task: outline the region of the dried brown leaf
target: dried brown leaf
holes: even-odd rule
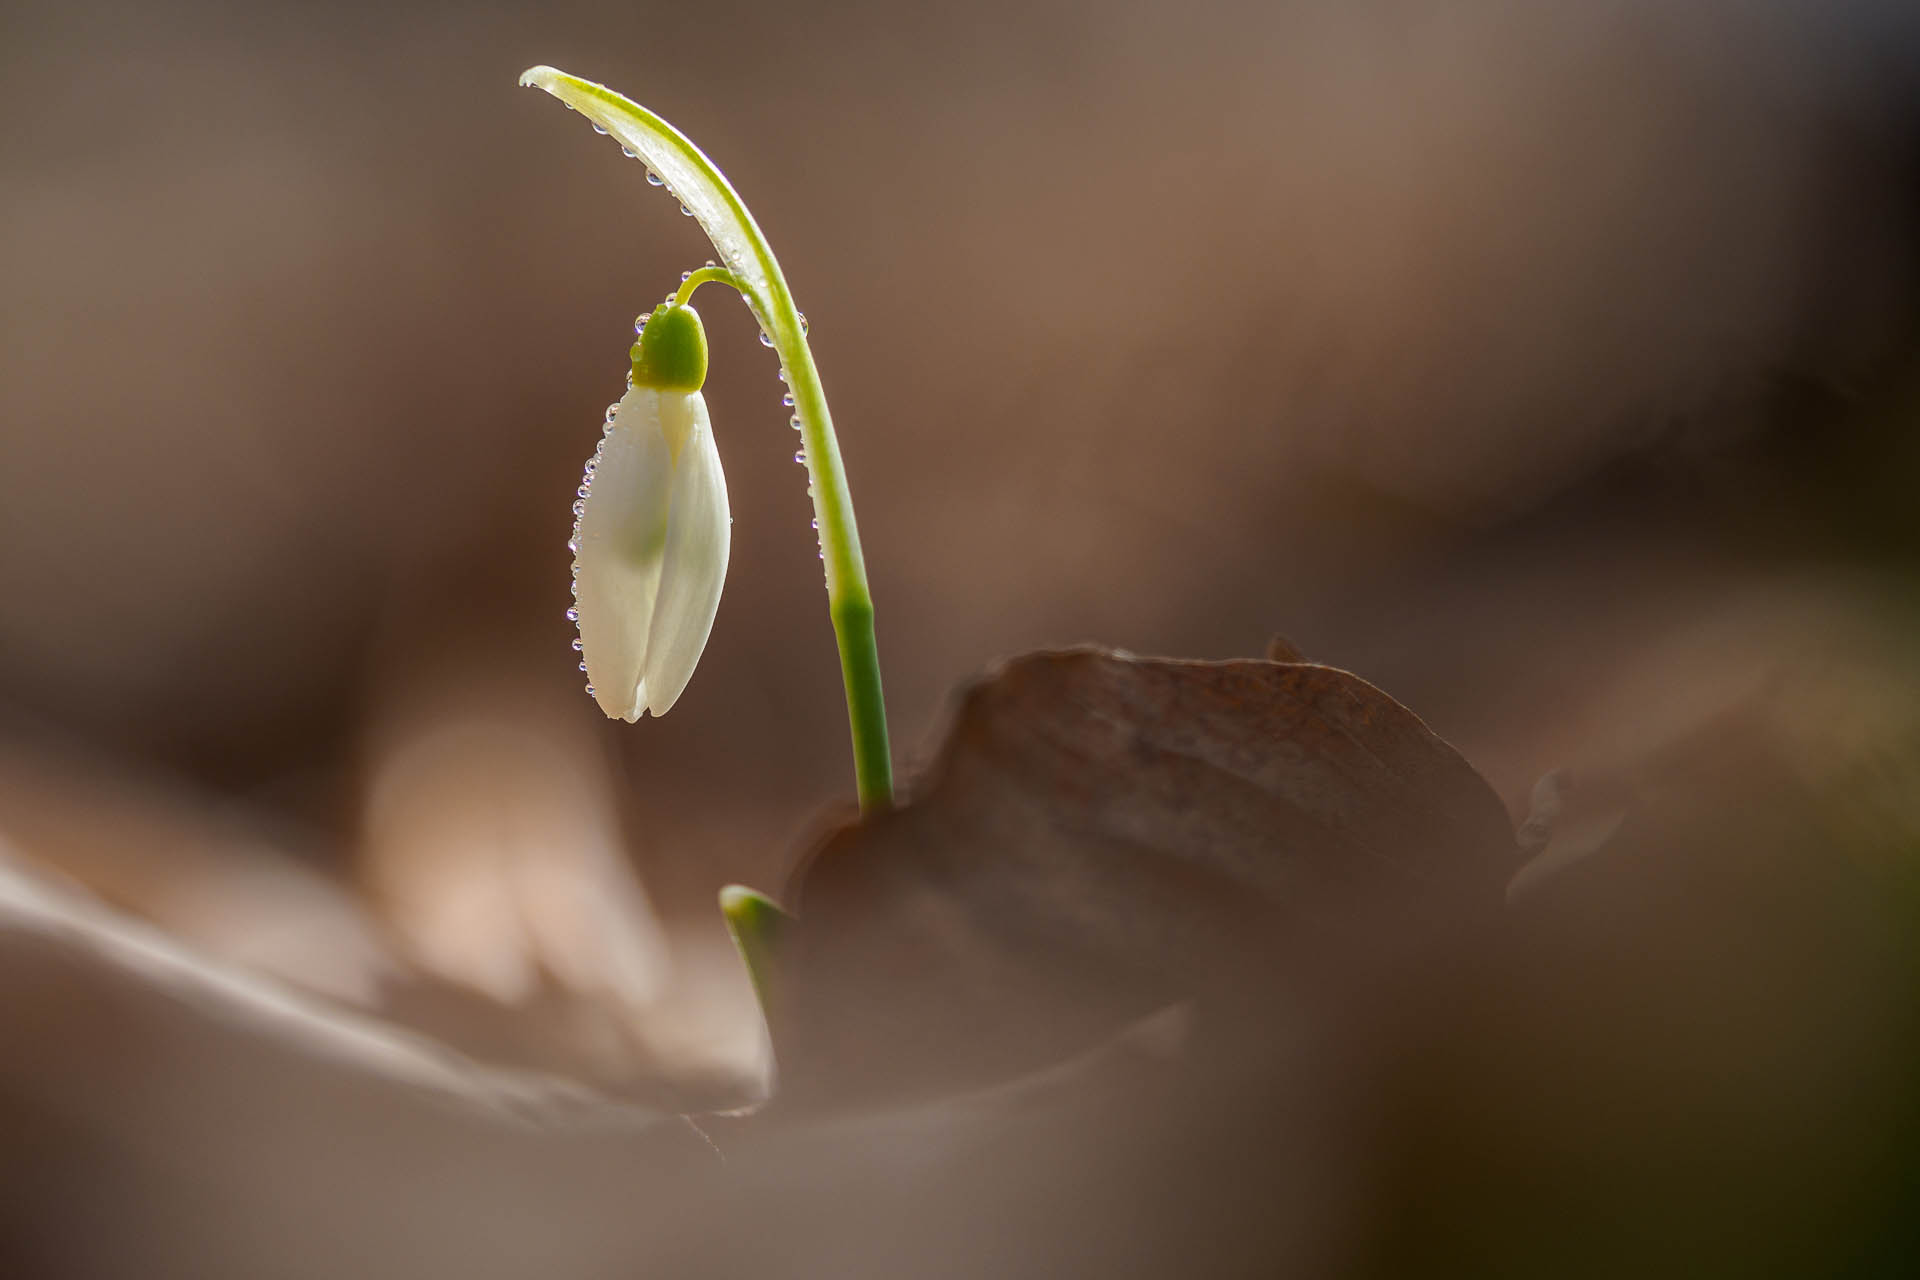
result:
[[[1474,769],[1404,706],[1352,674],[1325,666],[1253,660],[1220,662],[1157,660],[1087,649],[1017,657],[966,691],[942,753],[909,803],[831,834],[802,869],[789,896],[800,917],[787,939],[773,1016],[786,1094],[943,1086],[991,1078],[1076,1049],[1143,1012],[1194,993],[1357,911],[1437,913],[1497,904],[1517,857],[1506,810]]]

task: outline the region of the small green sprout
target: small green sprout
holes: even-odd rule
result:
[[[780,935],[792,918],[768,897],[748,887],[736,884],[724,887],[719,894],[719,904],[730,933],[747,969],[763,1013],[771,1019],[777,995],[775,991]]]

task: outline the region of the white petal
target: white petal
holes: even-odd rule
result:
[[[719,603],[730,552],[730,513],[721,463],[708,424],[704,398],[697,392],[685,396],[691,411],[691,428],[675,464],[669,509],[664,573],[661,577],[644,664],[645,698],[654,716],[664,715],[682,695],[707,641]]]
[[[674,465],[661,425],[661,392],[635,387],[622,400],[611,432],[603,441],[579,525],[575,568],[578,591],[576,601],[583,656],[598,704],[609,717],[636,720],[645,701],[641,678],[667,544],[667,526]]]

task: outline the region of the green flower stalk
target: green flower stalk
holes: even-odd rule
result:
[[[584,116],[647,165],[649,181],[665,186],[705,231],[722,264],[688,276],[675,299],[648,318],[635,353],[634,389],[669,397],[699,396],[699,380],[690,381],[686,365],[647,366],[643,360],[654,324],[672,325],[684,342],[661,330],[662,350],[675,359],[691,359],[683,312],[694,288],[709,281],[731,285],[744,298],[781,363],[807,468],[848,707],[858,795],[865,812],[890,806],[892,794],[890,753],[874,631],[874,613],[848,484],[821,381],[806,339],[806,326],[766,239],[726,177],[691,141],[655,114],[602,86],[541,65],[522,74],[520,84],[542,88]],[[665,622],[656,602],[675,569],[673,498],[682,482],[710,508],[716,484],[721,514],[727,509],[716,454],[709,474],[678,481],[676,471],[690,444],[676,448],[665,416],[640,441],[655,461],[634,470],[639,479],[623,501],[605,503],[616,519],[593,519],[607,474],[595,474],[582,499],[581,552],[594,532],[610,530],[599,549],[613,548],[630,578],[624,606],[598,594],[597,584],[579,583],[583,652],[591,676],[601,654],[584,616],[590,587],[616,611],[625,606],[626,651],[611,669],[620,682],[631,672],[637,684],[614,695],[608,713],[632,718],[643,704],[663,713],[687,678],[707,636],[698,619],[713,622],[704,593]],[[718,600],[712,511],[706,510],[682,541],[703,549],[704,562],[691,568],[691,579]],[[697,441],[706,418],[701,400],[696,423],[684,402],[688,441]],[[652,444],[657,434],[671,456],[664,472]],[[658,676],[653,668],[653,645],[661,643]],[[725,548],[721,543],[717,565],[724,576]],[[653,596],[643,585],[658,570]],[[660,414],[678,412],[662,398]],[[700,366],[704,374],[704,335],[700,336]]]

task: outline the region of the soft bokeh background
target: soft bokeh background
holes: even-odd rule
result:
[[[859,506],[899,760],[925,758],[953,685],[1011,651],[1083,641],[1199,658],[1258,654],[1274,632],[1389,689],[1462,749],[1517,811],[1547,768],[1622,769],[1782,680],[1806,693],[1788,720],[1821,728],[1808,768],[1908,733],[1920,474],[1920,10],[1902,0],[1644,2],[910,5],[15,3],[0,25],[0,832],[20,854],[225,957],[350,1002],[398,985],[407,1019],[512,1054],[616,1080],[675,1052],[736,1061],[751,1010],[711,906],[726,881],[780,887],[808,831],[852,793],[836,662],[775,366],[745,310],[709,292],[710,402],[736,513],[732,573],[706,658],[670,718],[609,725],[581,692],[565,610],[571,492],[621,380],[632,318],[711,251],[612,144],[514,78],[541,61],[620,87],[686,129],[726,169],[768,230],[808,317]],[[531,1007],[542,983],[569,994],[545,1014]]]

